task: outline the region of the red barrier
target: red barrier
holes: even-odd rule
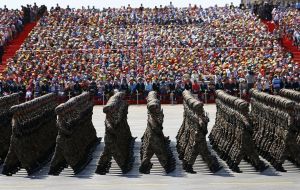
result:
[[[159,97],[161,104],[181,104],[183,103],[183,99],[181,95],[171,94],[163,94],[165,95],[160,94]],[[147,103],[146,99],[147,95],[143,94],[136,95],[138,94],[134,93],[133,94],[125,96],[125,100],[131,105],[147,104]],[[196,97],[201,101],[207,104],[211,104],[215,103],[215,93],[213,92],[202,92],[193,95]],[[102,96],[104,95],[100,96],[94,96],[93,100],[95,105],[105,105],[110,97]],[[250,98],[249,94],[242,94],[242,96],[241,97],[239,92],[236,92],[232,93],[228,93],[234,96],[239,97],[249,102]],[[59,96],[58,95],[57,100],[59,103],[63,103],[69,100],[72,97],[66,96]],[[20,98],[21,102],[25,102],[25,97],[21,96]]]

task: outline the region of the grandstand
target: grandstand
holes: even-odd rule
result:
[[[298,49],[288,34],[294,29],[285,21],[292,22],[288,12],[277,25],[272,22],[259,19],[261,15],[255,15],[251,9],[242,9],[232,6],[203,8],[191,5],[185,8],[178,8],[170,5],[162,8],[129,7],[100,9],[80,9],[62,8],[58,5],[46,11],[38,19],[37,23],[33,22],[27,24],[21,33],[7,48],[3,57],[1,94],[8,94],[19,90],[30,99],[51,92],[60,94],[64,100],[84,91],[92,91],[99,103],[104,104],[115,90],[126,92],[129,100],[143,100],[149,91],[155,89],[167,103],[171,101],[180,103],[181,93],[184,89],[189,89],[200,97],[204,97],[204,93],[211,97],[216,89],[224,89],[232,94],[246,98],[249,88],[256,87],[268,92],[273,92],[274,76],[278,76],[280,83],[280,87],[299,89],[299,56]],[[289,28],[283,31],[279,28]],[[282,32],[279,38],[276,34]]]
[[[214,189],[251,188],[278,189],[298,189],[298,146],[300,142],[298,125],[299,113],[300,69],[299,26],[300,13],[295,4],[262,2],[258,4],[243,1],[240,5],[230,2],[225,5],[205,6],[189,4],[178,6],[169,2],[165,5],[149,6],[145,4],[104,7],[89,5],[82,7],[57,4],[53,6],[25,5],[18,10],[0,4],[0,106],[0,130],[7,147],[0,160],[2,174],[12,177],[0,176],[0,189],[29,189],[54,187],[58,189],[153,189],[180,189],[193,188]],[[146,161],[144,172],[151,175],[141,174],[141,151],[150,152],[144,147],[150,147],[154,149],[160,146],[160,150],[166,150],[176,158],[170,167],[156,157]],[[155,95],[147,106],[131,106],[127,104],[147,104],[148,92]],[[187,143],[189,147],[180,152],[177,145],[179,141],[185,147]],[[160,141],[153,140],[158,130],[160,134]],[[203,150],[197,158],[193,154],[199,153],[197,146]],[[211,143],[207,141],[213,127]],[[112,155],[120,158],[111,160]],[[117,139],[120,146],[115,146]],[[162,148],[165,142],[167,149]]]

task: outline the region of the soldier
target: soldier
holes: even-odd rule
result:
[[[163,120],[164,116],[163,112],[161,108],[160,102],[157,98],[157,93],[154,91],[150,91],[147,98],[148,116],[148,121],[146,130],[142,138],[142,144],[140,153],[141,155],[141,165],[139,169],[141,173],[149,174],[152,167],[150,160],[154,154],[157,156],[160,163],[168,174],[175,169],[175,160],[172,152],[169,146],[170,142],[169,138],[164,136],[163,131]]]
[[[109,172],[109,169],[111,165],[111,160],[113,156],[123,173],[127,173],[131,170],[134,160],[133,154],[133,150],[135,138],[132,137],[130,129],[127,121],[128,107],[128,103],[124,99],[125,94],[123,92],[119,92],[112,96],[109,100],[107,104],[103,109],[103,112],[106,113],[105,126],[105,145],[104,150],[101,155],[98,164],[96,171],[97,174],[104,175]]]
[[[3,163],[9,149],[10,141],[12,130],[11,122],[12,120],[12,113],[10,112],[10,108],[13,106],[18,104],[19,102],[19,94],[11,94],[13,95],[3,96],[5,97],[0,97],[0,164],[2,164]]]
[[[55,153],[51,161],[51,165],[49,173],[51,175],[57,175],[66,167],[70,165],[74,172],[76,174],[83,170],[87,164],[91,161],[92,157],[92,153],[101,140],[97,138],[95,129],[92,122],[93,106],[92,97],[91,99],[90,93],[86,92],[69,100],[66,103],[62,104],[56,108],[56,112],[58,116],[57,125],[59,132],[57,138]]]
[[[244,159],[253,165],[258,171],[263,171],[268,167],[260,160],[251,137],[252,131],[251,123],[248,112],[249,111],[249,107],[248,103],[243,100],[237,98],[233,96],[227,94],[221,90],[217,90],[216,93],[217,98],[216,100],[217,108],[216,121],[214,126],[209,136],[210,141],[213,147],[222,159],[225,160],[229,167],[231,169],[236,172],[241,172],[238,166],[242,159]]]
[[[186,90],[183,92],[184,104],[184,120],[176,138],[177,138],[177,150],[179,155],[179,159],[183,160],[183,169],[190,173],[197,173],[193,169],[193,165],[199,153],[202,157],[202,158],[207,164],[209,168],[212,172],[215,172],[221,169],[221,168],[216,158],[212,155],[208,149],[206,141],[207,127],[207,123],[209,122],[209,118],[205,114],[203,108],[203,104],[198,100],[193,97],[190,91]]]
[[[56,121],[56,117],[54,110],[57,105],[55,94],[49,94],[33,100],[13,107],[10,109],[13,114],[12,124],[13,126],[10,148],[4,163],[2,174],[11,175],[18,171],[22,167],[26,169],[29,176],[43,166],[49,159],[53,152],[55,145],[55,139],[57,135]]]

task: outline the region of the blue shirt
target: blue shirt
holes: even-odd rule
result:
[[[153,90],[153,87],[151,83],[146,83],[145,85],[145,89],[148,93],[149,92]]]
[[[281,80],[278,78],[274,78],[272,81],[274,89],[275,88],[280,88],[280,86]]]

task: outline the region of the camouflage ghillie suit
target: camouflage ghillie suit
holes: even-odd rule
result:
[[[293,113],[294,119],[294,123],[295,125],[291,128],[293,137],[288,141],[289,143],[289,152],[288,159],[299,166],[300,166],[300,159],[299,161],[300,155],[299,156],[300,150],[299,151],[300,146],[300,92],[292,90],[286,89],[282,89],[279,91],[279,95],[295,102],[294,111],[294,115]]]
[[[176,137],[177,141],[177,150],[179,155],[179,159],[183,161],[183,169],[190,173],[194,173],[193,166],[197,156],[200,154],[202,158],[207,164],[209,168],[212,172],[215,172],[221,169],[221,168],[216,158],[212,155],[208,149],[206,139],[207,130],[207,126],[209,119],[205,114],[203,107],[203,103],[193,97],[190,91],[185,90],[183,93],[184,103],[183,101],[184,109],[184,119]]]
[[[104,136],[105,145],[103,153],[102,153],[95,173],[99,174],[104,175],[109,172],[112,156],[121,169],[123,173],[127,173],[131,170],[134,161],[133,150],[134,146],[135,138],[132,137],[130,129],[127,121],[128,107],[128,103],[124,99],[125,93],[119,92],[112,96],[109,100],[107,104],[103,109],[103,112],[106,113],[105,126],[105,138]]]
[[[40,97],[28,102],[12,107],[10,112],[13,114],[12,125],[12,134],[10,148],[4,163],[2,174],[11,175],[18,171],[22,167],[26,169],[29,175],[41,168],[45,163],[49,161],[55,147],[55,141],[57,134],[56,121],[55,108],[57,105],[56,94],[47,94],[47,95]]]
[[[295,156],[299,161],[298,150],[289,150],[290,144],[295,143],[296,139],[294,113],[295,102],[278,96],[270,95],[266,93],[263,93],[253,89],[251,92],[251,110],[250,115],[253,125],[253,139],[255,143],[260,155],[270,162],[276,170],[281,171],[285,171],[282,165],[287,158],[290,154],[294,154],[293,151],[295,151]]]
[[[89,93],[86,92],[69,100],[66,103],[62,104],[55,109],[57,116],[58,114],[57,124],[58,130],[58,135],[56,140],[56,144],[55,153],[51,161],[51,165],[50,169],[49,174],[54,175],[58,175],[66,167],[70,165],[74,172],[76,174],[83,170],[87,164],[91,161],[93,152],[97,144],[99,144],[101,139],[99,140],[96,135],[96,131],[92,122],[93,108],[93,102]]]
[[[171,172],[175,169],[176,165],[176,161],[170,148],[170,140],[164,136],[163,131],[163,125],[162,127],[164,115],[161,106],[160,102],[157,98],[157,93],[154,91],[150,91],[147,98],[148,118],[147,127],[145,132],[142,138],[142,143],[140,153],[141,157],[141,161],[140,172],[143,173],[149,174],[152,167],[151,159],[154,154],[156,155],[160,163],[167,173]]]
[[[0,97],[0,164],[2,164],[7,154],[9,149],[11,136],[12,130],[11,122],[12,120],[12,113],[10,112],[10,108],[13,106],[18,104],[19,102],[19,94],[16,93],[14,94],[2,97]]]
[[[254,143],[252,139],[252,126],[249,117],[249,104],[245,101],[233,96],[227,94],[221,90],[216,90],[216,102],[217,110],[215,123],[209,136],[209,138],[213,148],[226,163],[228,164],[229,168],[236,172],[241,172],[238,166],[242,159],[244,159],[253,165],[258,171],[262,171],[267,168],[263,162],[259,160],[259,156],[255,149]]]

